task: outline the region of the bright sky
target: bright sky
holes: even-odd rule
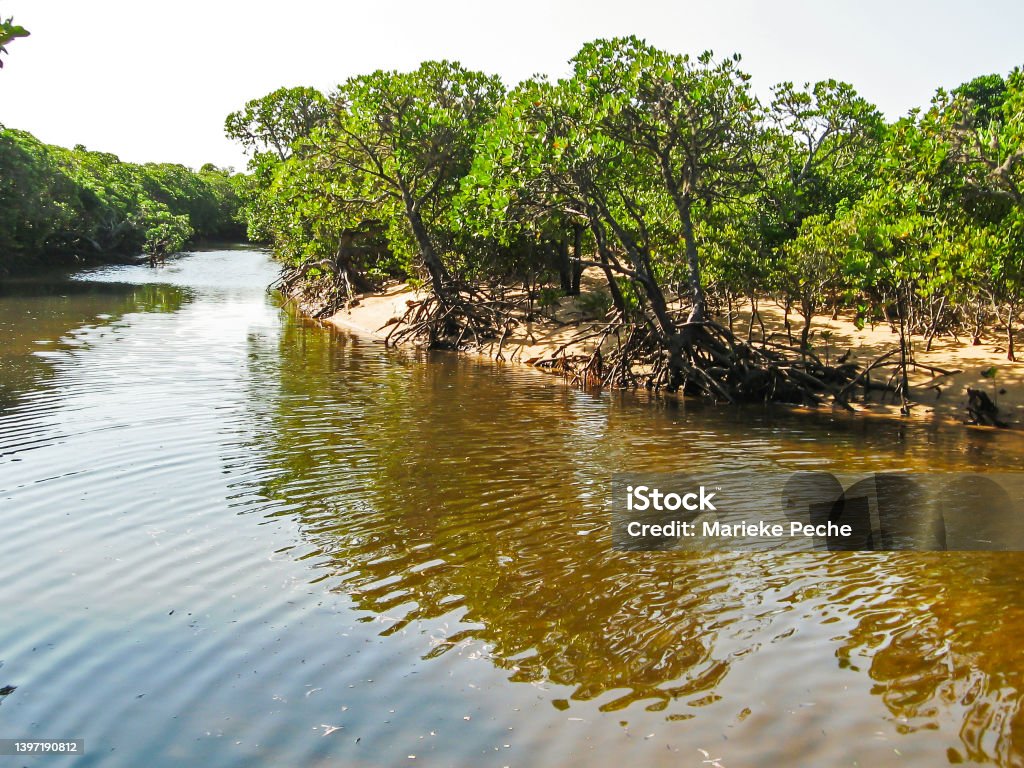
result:
[[[1013,0],[693,0],[515,0],[503,3],[462,0],[360,0],[174,0],[0,0],[0,14],[31,30],[32,36],[12,42],[0,79],[0,124],[29,130],[46,142],[113,152],[126,160],[245,166],[242,152],[223,136],[223,117],[246,102],[284,85],[313,85],[327,92],[350,75],[382,68],[409,69],[426,59],[450,58],[470,67],[499,73],[509,85],[534,73],[565,74],[567,61],[586,40],[633,33],[671,51],[696,53],[709,48],[722,55],[740,52],[757,94],[766,97],[772,84],[784,80],[803,82],[833,77],[848,81],[892,118],[929,101],[937,86],[952,87],[979,74],[1004,73],[1024,63],[1024,2]]]

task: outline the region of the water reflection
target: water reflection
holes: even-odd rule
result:
[[[877,764],[958,761],[1021,765],[1020,697],[1023,681],[1020,555],[961,555],[614,553],[608,532],[607,495],[613,471],[698,472],[739,466],[749,470],[855,472],[935,469],[988,472],[1019,468],[1019,436],[937,429],[932,426],[704,407],[625,394],[591,396],[526,370],[413,351],[401,352],[302,322],[266,300],[273,267],[260,253],[216,251],[170,262],[165,269],[119,268],[89,274],[90,287],[0,297],[0,313],[20,301],[29,319],[10,312],[4,365],[23,358],[40,370],[13,377],[19,403],[0,412],[0,507],[6,555],[0,562],[0,596],[11,609],[0,626],[1,683],[18,687],[3,703],[4,722],[19,735],[78,734],[99,747],[81,765],[405,764],[412,753],[420,764],[702,764],[704,748],[726,766]]]
[[[92,339],[103,337],[104,328],[119,321],[126,315],[139,312],[174,313],[192,299],[193,294],[186,288],[161,284],[136,284],[75,281],[64,278],[43,278],[36,280],[27,279],[0,283],[0,414],[9,409],[23,396],[41,386],[55,371],[46,359],[72,349],[85,350]]]
[[[842,668],[867,672],[875,683],[872,692],[882,698],[902,733],[940,730],[950,725],[958,733],[960,743],[947,749],[949,763],[994,763],[1019,766],[1024,758],[1022,695],[1024,679],[1024,651],[1019,640],[1024,629],[1024,578],[1020,554],[983,555],[958,553],[894,557],[889,566],[902,574],[897,589],[878,590],[874,600],[852,602],[841,588],[828,595],[830,600],[845,597],[858,624],[843,641],[836,655]]]
[[[279,387],[256,444],[276,473],[261,492],[296,506],[281,514],[296,515],[324,584],[351,596],[368,619],[383,620],[387,636],[419,620],[447,619],[449,631],[432,639],[429,659],[476,639],[511,681],[572,687],[571,700],[598,700],[603,711],[621,710],[636,702],[673,720],[689,719],[718,700],[735,665],[750,679],[766,643],[790,644],[797,633],[821,646],[836,648],[830,668],[795,668],[808,689],[838,685],[837,670],[867,671],[900,733],[942,728],[958,734],[947,759],[1017,764],[1024,756],[1018,720],[1024,680],[1024,651],[1016,640],[1024,629],[1018,555],[719,555],[612,552],[605,513],[609,478],[613,470],[692,471],[725,466],[845,469],[935,468],[1008,469],[1017,461],[997,436],[972,436],[924,427],[672,406],[638,410],[628,397],[603,398],[568,390],[529,372],[425,353],[385,351],[370,341],[295,323],[280,338],[278,382],[263,378],[259,387]],[[551,699],[559,709],[572,703]]]

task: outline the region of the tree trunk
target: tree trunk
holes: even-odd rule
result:
[[[581,286],[581,278],[583,270],[581,248],[582,250],[582,239],[584,228],[580,223],[573,223],[574,238],[573,247],[571,291],[570,295],[579,295]]]
[[[800,340],[800,347],[802,355],[806,356],[806,354],[809,350],[809,339],[812,317],[811,315],[806,315],[802,318],[804,319]]]
[[[803,320],[803,326],[801,330],[800,345],[801,353],[804,357],[809,350],[809,337],[815,308],[813,302],[806,297],[801,298],[801,313]]]
[[[655,316],[657,328],[662,337],[662,342],[669,347],[677,332],[677,328],[670,315],[664,294],[654,278],[650,255],[646,247],[639,244],[630,232],[617,223],[613,217],[605,216],[626,251],[636,279],[642,286],[651,309]],[[689,346],[693,337],[692,329],[687,329],[684,345]],[[600,233],[595,228],[595,234]]]
[[[452,295],[451,276],[440,257],[435,250],[417,207],[409,195],[403,195],[407,216],[419,248],[421,257],[430,275],[434,293],[443,300],[449,299]]]
[[[624,241],[638,279],[642,286],[663,337],[667,345],[677,333],[677,328],[671,317],[663,292],[654,278],[649,254],[627,236]]]
[[[765,341],[764,327],[759,315],[756,294],[752,292],[749,297],[751,308],[751,312],[747,337],[748,343],[752,342],[754,325],[756,320],[760,323],[762,331],[762,341]]]
[[[570,260],[569,249],[568,244],[563,240],[556,242],[560,288],[564,296],[572,296],[572,268]]]
[[[909,389],[908,374],[908,362],[906,332],[905,309],[904,301],[902,296],[898,296],[897,301],[897,311],[899,319],[900,349],[900,369],[901,371],[899,388],[901,396],[901,412],[904,416],[909,415],[910,411],[908,400]]]
[[[702,286],[698,251],[692,221],[691,212],[692,202],[688,194],[681,197],[679,208],[679,213],[681,220],[689,274],[689,285],[692,303],[692,307],[687,322],[692,323],[704,322],[706,315],[706,301],[704,291]]]
[[[627,312],[625,300],[611,267],[612,259],[604,238],[604,234],[596,220],[592,218],[590,226],[596,242],[599,261],[608,283],[609,291],[612,297],[614,307],[625,320]]]
[[[699,256],[692,221],[692,203],[693,179],[684,181],[674,178],[670,157],[667,151],[659,154],[659,161],[662,177],[675,206],[679,217],[685,244],[685,250],[689,274],[689,284],[692,307],[686,323],[703,323],[706,317],[706,302],[701,279]]]
[[[1007,360],[1015,362],[1016,360],[1015,353],[1013,323],[1014,307],[1012,304],[1008,307],[1007,314],[1006,330],[1007,336]]]
[[[606,259],[601,257],[602,269],[608,281],[609,288],[612,298],[614,308],[625,318],[627,309],[624,297],[613,273]]]

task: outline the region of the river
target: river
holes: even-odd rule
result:
[[[612,472],[711,469],[1021,469],[1020,436],[911,423],[685,405],[626,393],[587,394],[529,369],[437,353],[398,350],[302,320],[265,291],[276,269],[263,252],[240,248],[183,255],[160,268],[121,266],[5,285],[0,291],[0,690],[0,738],[85,739],[83,757],[23,757],[17,764],[83,766],[670,765],[675,766],[1024,764],[1024,556],[1013,554],[711,554],[611,551],[604,505]]]

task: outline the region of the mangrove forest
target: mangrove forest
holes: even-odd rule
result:
[[[906,402],[907,368],[914,364],[915,340],[928,348],[938,336],[978,343],[985,332],[1001,334],[1006,358],[1013,361],[1024,292],[1024,71],[981,76],[950,90],[937,90],[932,103],[891,122],[850,84],[834,80],[776,84],[769,100],[755,97],[739,56],[681,55],[627,37],[587,43],[571,61],[572,75],[554,81],[541,75],[507,89],[499,78],[447,61],[427,61],[414,71],[379,71],[350,78],[328,95],[309,87],[283,88],[249,102],[226,119],[226,131],[249,151],[251,176],[242,201],[250,238],[270,243],[286,265],[282,285],[313,314],[327,316],[392,278],[407,281],[425,292],[390,329],[388,340],[462,349],[492,345],[560,296],[580,293],[580,273],[597,269],[604,286],[579,298],[614,351],[555,362],[586,383],[685,391],[721,401],[847,402],[860,391],[883,389]],[[876,361],[828,360],[808,340],[813,317],[851,312],[857,324],[889,324],[900,342]],[[758,310],[772,302],[784,311],[785,333],[768,333]],[[741,307],[749,314],[743,328],[735,321]]]

